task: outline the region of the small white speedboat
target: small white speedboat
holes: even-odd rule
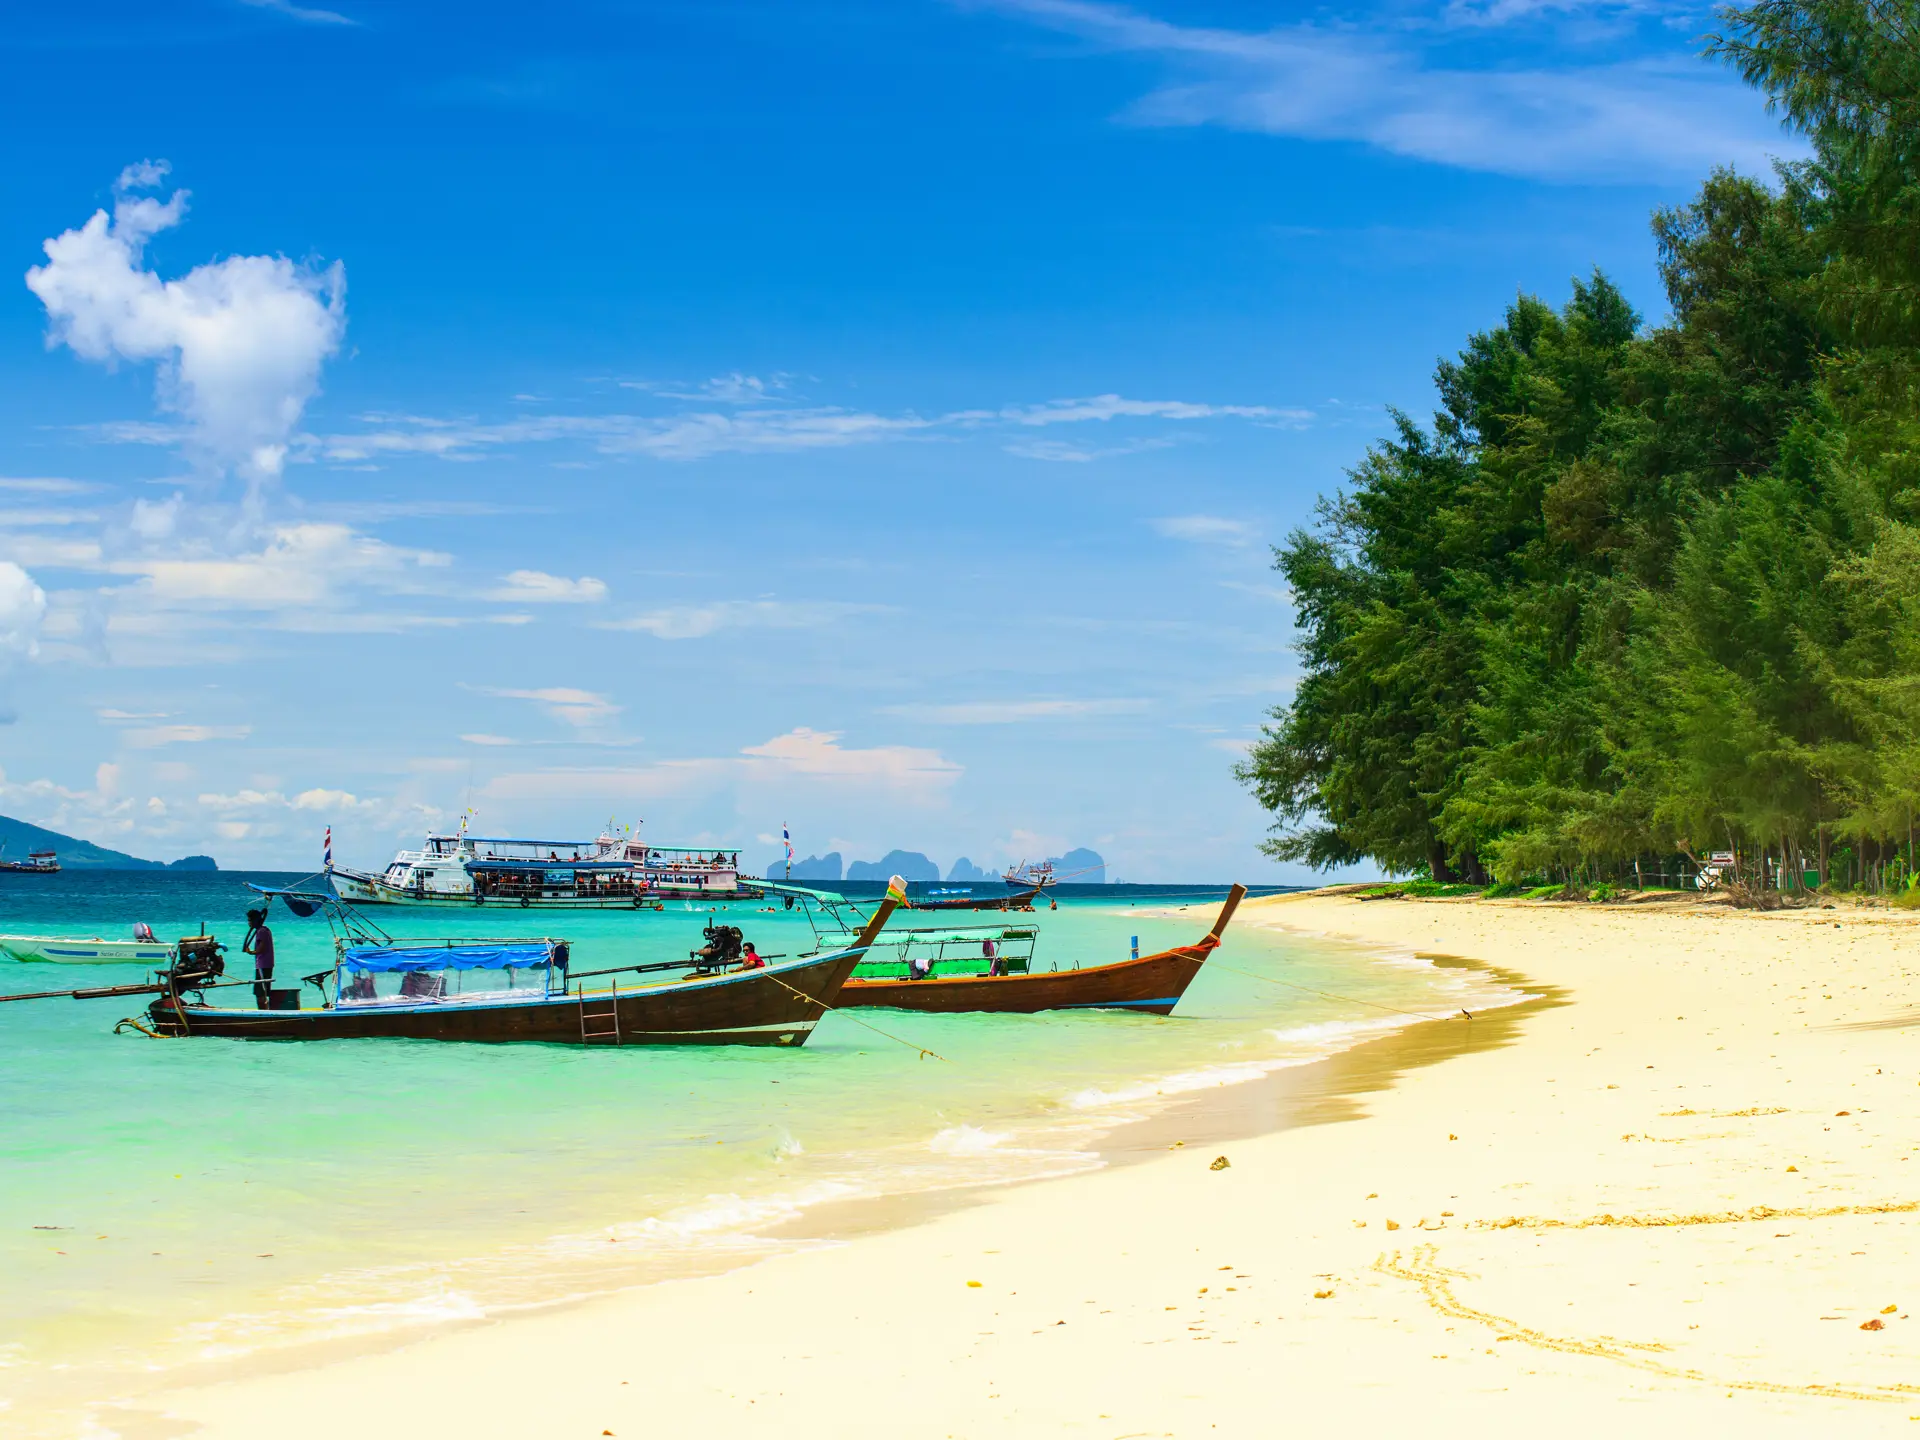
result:
[[[80,937],[0,934],[0,951],[17,961],[33,963],[82,964],[131,964],[135,963],[170,964],[173,958],[173,946],[150,939],[110,939],[102,937]]]

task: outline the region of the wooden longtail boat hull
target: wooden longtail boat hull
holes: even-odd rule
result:
[[[150,1005],[148,1022],[159,1034],[258,1040],[401,1038],[490,1043],[524,1042],[579,1045],[739,1044],[796,1046],[804,1043],[824,1010],[832,1004],[865,948],[857,947],[808,962],[620,991],[595,991],[533,1001],[491,1003],[431,1002],[414,1005],[357,1005],[302,1011],[229,1009],[175,1002],[164,996]]]
[[[875,1006],[944,1013],[967,1012],[1023,1013],[1082,1008],[1119,1008],[1159,1015],[1169,1015],[1215,948],[1246,888],[1234,885],[1212,930],[1195,945],[1180,947],[1121,962],[1075,970],[1006,975],[943,976],[917,980],[851,978],[842,986],[836,1007]]]
[[[1041,891],[1035,889],[1027,892],[1003,897],[909,901],[906,908],[916,911],[994,911],[1031,910]]]

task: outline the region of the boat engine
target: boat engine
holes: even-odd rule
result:
[[[710,923],[703,928],[703,938],[707,943],[690,956],[700,970],[722,969],[740,962],[744,938],[739,927],[727,925],[716,926]]]
[[[217,980],[224,973],[223,946],[212,935],[202,935],[180,938],[175,946],[176,957],[166,976],[168,985],[175,994],[185,990],[196,990]]]

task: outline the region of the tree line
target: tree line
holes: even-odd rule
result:
[[[1325,868],[1371,859],[1389,872],[1479,883],[1619,878],[1669,857],[1733,850],[1749,872],[1836,886],[1883,887],[1912,875],[1920,784],[1920,0],[1761,0],[1723,13],[1707,53],[1735,67],[1810,144],[1811,159],[1778,165],[1768,181],[1716,171],[1689,202],[1652,217],[1670,317],[1648,326],[1604,274],[1577,283],[1559,308],[1526,295],[1436,371],[1439,407],[1428,427],[1405,415],[1275,554],[1295,601],[1303,676],[1239,771],[1276,820],[1268,854]]]

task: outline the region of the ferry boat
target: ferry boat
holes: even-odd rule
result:
[[[31,874],[58,874],[61,868],[54,850],[31,851],[25,861],[9,861],[0,856],[0,873]]]
[[[559,841],[471,836],[464,828],[452,835],[429,834],[420,850],[400,850],[379,875],[326,863],[325,872],[337,897],[355,904],[436,905],[509,905],[521,908],[660,909],[667,900],[729,900],[759,898],[763,891],[741,883],[738,850],[649,845],[629,833],[605,833],[591,841]]]

